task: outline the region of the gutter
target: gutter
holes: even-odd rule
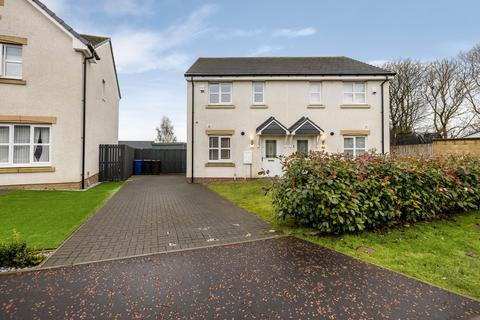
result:
[[[384,84],[389,81],[388,76],[386,76],[386,78],[381,84],[381,138],[382,150],[382,154],[385,154],[385,127],[384,118],[385,112],[384,107],[385,109],[384,102]]]
[[[84,190],[85,188],[85,180],[86,146],[86,109],[87,105],[86,101],[87,93],[87,61],[94,59],[98,61],[100,58],[92,46],[88,45],[89,51],[90,49],[91,56],[87,57],[87,56],[84,57],[83,66],[83,98],[82,102],[83,106],[82,115],[82,161],[81,184],[81,189]]]
[[[194,183],[194,134],[194,107],[194,89],[195,89],[193,76],[191,77],[192,87],[192,93],[191,109],[192,107],[191,114],[191,183]]]

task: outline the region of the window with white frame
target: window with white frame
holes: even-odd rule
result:
[[[364,136],[347,136],[349,137],[344,137],[344,154],[356,157],[362,155],[366,153],[366,137]]]
[[[218,161],[220,162],[231,161],[231,136],[209,136],[209,161],[212,162]]]
[[[209,83],[209,104],[231,104],[232,102],[232,83]]]
[[[253,103],[256,104],[265,104],[265,83],[263,82],[254,82],[253,85]]]
[[[345,82],[344,85],[344,103],[349,104],[365,104],[366,102],[366,83],[364,82]]]
[[[0,124],[0,166],[7,167],[17,166],[46,165],[50,164],[51,160],[51,126],[27,125]]]
[[[21,79],[22,77],[22,60],[23,62],[22,51],[23,51],[22,46],[17,45],[1,44],[0,42],[0,77],[4,78]]]
[[[310,83],[310,104],[314,105],[315,104],[321,104],[322,102],[322,96],[321,92],[322,90],[322,86],[321,82],[314,82]]]

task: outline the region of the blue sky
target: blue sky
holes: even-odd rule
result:
[[[372,63],[376,63],[408,57],[421,60],[429,60],[451,56],[480,42],[480,27],[478,23],[480,4],[478,0],[437,1],[417,0],[397,1],[375,0],[312,1],[246,0],[231,1],[167,0],[43,0],[47,5],[79,32],[111,36],[113,42],[123,97],[120,107],[120,140],[153,140],[154,130],[164,114],[173,120],[178,140],[186,140],[186,86],[183,74],[198,56],[326,56],[343,55]]]

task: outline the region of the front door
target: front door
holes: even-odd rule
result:
[[[284,138],[280,139],[281,138],[266,138],[264,141],[263,150],[262,165],[264,170],[267,171],[269,176],[282,176],[282,168],[279,156],[283,155],[283,150]]]

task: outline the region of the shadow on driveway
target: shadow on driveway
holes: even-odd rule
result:
[[[33,318],[102,318],[229,319],[237,318],[320,319],[469,319],[480,313],[480,303],[395,273],[300,240],[286,237],[240,244],[170,253],[32,272],[0,277],[0,318],[28,319]]]

